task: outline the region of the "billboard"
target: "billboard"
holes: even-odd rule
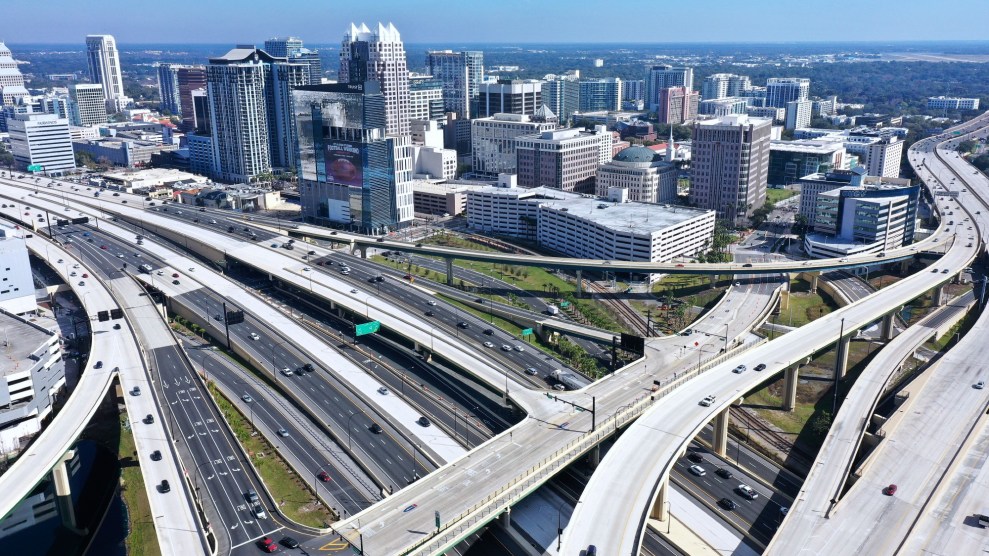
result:
[[[324,153],[327,182],[359,187],[363,187],[363,144],[336,140],[326,140]]]

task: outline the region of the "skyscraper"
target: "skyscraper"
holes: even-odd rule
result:
[[[541,94],[542,81],[534,80],[514,80],[502,79],[495,83],[482,83],[479,88],[479,92],[476,107],[471,113],[474,118],[490,117],[500,113],[533,115],[542,105]]]
[[[264,44],[264,50],[273,56],[287,58],[289,62],[307,64],[309,68],[309,84],[319,84],[322,79],[322,66],[318,51],[316,51],[305,48],[302,40],[296,37],[276,38],[267,39]]]
[[[740,96],[742,92],[748,90],[751,86],[750,77],[724,73],[716,73],[705,78],[702,85],[701,95],[704,100],[710,100],[723,98]]]
[[[11,51],[4,43],[0,42],[0,106],[14,104],[17,99],[28,95],[23,76],[18,68],[17,62],[13,59]]]
[[[177,72],[177,83],[179,94],[179,107],[182,120],[182,130],[189,131],[196,128],[197,124],[193,102],[193,91],[205,89],[207,85],[206,76],[206,70],[204,66],[180,66]]]
[[[772,121],[768,119],[751,118],[746,115],[729,115],[721,118],[694,123],[691,157],[692,181],[689,196],[692,205],[717,211],[718,218],[726,219],[735,224],[748,217],[765,203],[766,194]]]
[[[376,32],[372,32],[364,23],[359,27],[352,24],[341,45],[338,79],[340,83],[363,83],[367,81],[377,81],[384,97],[387,122],[386,129],[388,134],[406,136],[410,135],[409,98],[409,85],[408,72],[404,47],[399,33],[393,24],[384,25],[379,22]]]
[[[427,56],[427,64],[428,72],[435,78],[442,82],[443,88],[444,110],[450,112],[456,112],[460,118],[469,118],[473,116],[470,112],[470,105],[477,99],[479,85],[483,79],[483,52],[475,51],[454,52],[450,50],[442,51],[428,51]]]
[[[75,126],[87,126],[103,124],[107,122],[106,107],[102,85],[96,84],[74,84],[69,87],[69,115],[70,123]]]
[[[657,118],[660,123],[680,125],[691,121],[696,118],[698,108],[699,94],[684,87],[670,87],[668,88],[660,89],[656,108]]]
[[[693,68],[687,67],[681,67],[677,68],[667,65],[660,65],[650,68],[646,82],[646,97],[645,101],[646,107],[651,110],[655,110],[659,103],[659,98],[660,90],[672,87],[684,87],[688,90],[692,90],[693,86]]]
[[[417,74],[410,74],[410,121],[423,120],[434,120],[439,121],[445,117],[442,83],[431,75]]]
[[[86,39],[87,51],[90,74],[93,82],[103,85],[107,111],[114,114],[124,109],[133,100],[125,96],[119,57],[113,35],[88,35]]]
[[[364,83],[330,84],[299,87],[293,91],[295,118],[299,141],[299,186],[303,216],[319,224],[335,224],[366,233],[379,233],[410,223],[413,217],[413,198],[411,181],[413,169],[410,135],[396,136],[387,134],[387,102],[376,80]]]
[[[541,96],[542,104],[546,106],[556,114],[561,122],[567,122],[574,112],[578,111],[580,98],[580,86],[576,78],[564,77],[558,77],[542,83]]]
[[[176,115],[180,113],[180,94],[178,84],[178,65],[166,63],[160,63],[157,69],[158,87],[160,100],[159,107],[161,111]]]
[[[223,56],[211,59],[207,71],[207,84],[215,177],[221,181],[248,182],[260,175],[271,171],[272,166],[286,168],[294,166],[296,153],[294,123],[291,113],[291,88],[307,84],[308,72],[305,65],[287,63],[284,58],[275,58],[251,45],[239,45]]]
[[[616,111],[621,108],[622,92],[622,80],[618,78],[604,78],[600,79],[583,80],[579,82],[579,112]]]
[[[809,92],[810,80],[806,78],[771,78],[767,80],[766,105],[779,108],[786,108],[788,102],[806,100],[809,98]]]

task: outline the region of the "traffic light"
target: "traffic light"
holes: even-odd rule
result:
[[[110,320],[109,314],[107,310],[102,310],[97,313],[98,321],[100,322],[104,322]]]

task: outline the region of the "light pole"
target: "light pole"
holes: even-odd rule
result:
[[[352,413],[348,419],[347,423],[348,443],[348,450],[352,451],[351,436],[351,421],[353,417],[357,415],[356,413]]]
[[[842,317],[840,331],[838,338],[838,342],[836,346],[836,366],[834,374],[834,393],[831,418],[833,423],[835,417],[838,398],[839,374],[837,366],[842,364],[840,351],[842,351],[841,342],[842,344],[844,324],[845,319]]]
[[[561,551],[562,535],[563,531],[562,522],[562,507],[567,503],[563,500],[558,507],[558,538],[557,551]]]
[[[289,340],[285,340],[271,345],[270,349],[271,353],[271,363],[273,371],[273,379],[277,373],[277,369],[275,365],[275,348],[283,345],[289,342]]]

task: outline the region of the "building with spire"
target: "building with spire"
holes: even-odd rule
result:
[[[0,106],[15,104],[18,99],[29,96],[24,79],[10,50],[4,43],[0,42]]]
[[[386,124],[386,132],[390,135],[409,136],[411,131],[410,124],[410,102],[409,75],[404,48],[400,34],[393,24],[384,25],[379,22],[375,31],[371,31],[363,22],[359,27],[352,23],[341,44],[338,78],[339,83],[364,83],[368,81],[377,81],[385,100]]]

